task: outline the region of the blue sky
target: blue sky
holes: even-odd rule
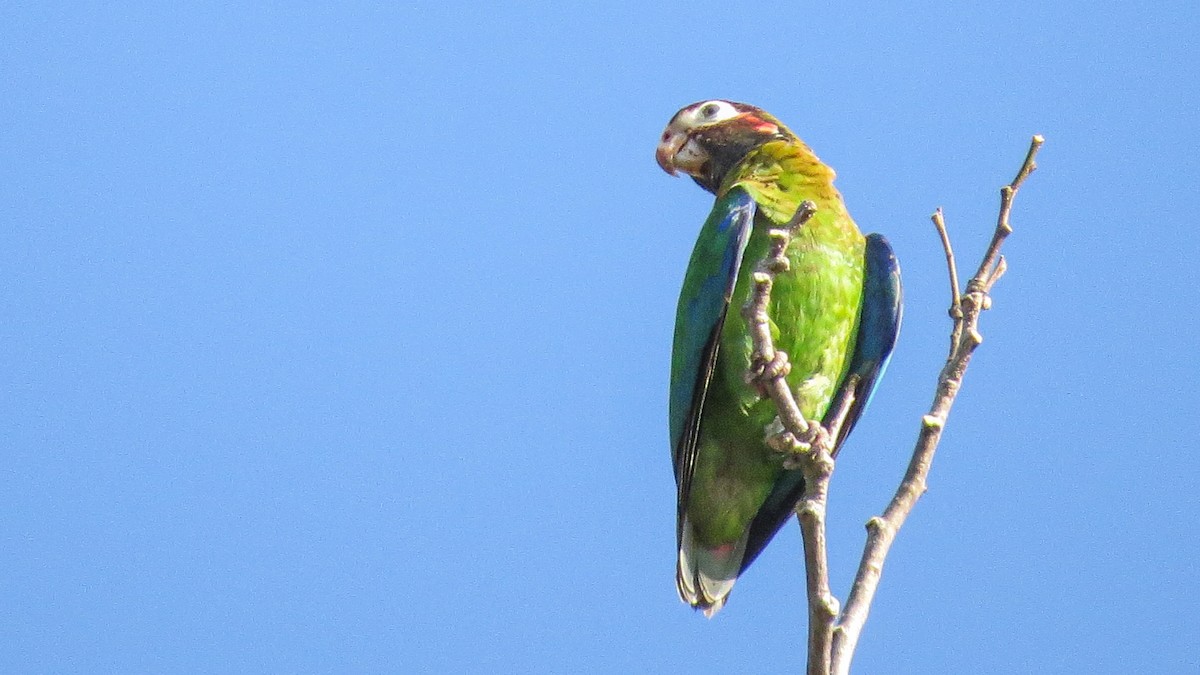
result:
[[[999,186],[1012,177],[1034,132],[1047,136],[1039,170],[1018,197],[1004,278],[922,500],[895,545],[855,663],[863,673],[1184,673],[1200,668],[1197,509],[1196,270],[1200,129],[1196,3],[1017,2],[1004,7],[933,1],[917,11],[879,2],[832,9],[818,2],[736,9],[726,3],[435,3],[263,4],[253,8],[208,4],[8,3],[0,12],[0,370],[0,667],[4,672],[774,672],[800,669],[805,622],[798,532],[789,525],[739,583],[727,608],[711,622],[680,605],[674,591],[674,493],[666,436],[666,383],[675,297],[695,235],[712,201],[692,183],[663,175],[651,157],[661,128],[680,105],[715,96],[754,102],[781,117],[831,165],[859,225],[888,235],[904,266],[907,321],[888,375],[842,456],[834,480],[829,527],[835,593],[844,598],[869,516],[881,510],[901,474],[947,344],[945,270],[929,212],[942,205],[963,260],[975,262],[993,226]]]

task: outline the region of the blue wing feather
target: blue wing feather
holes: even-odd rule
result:
[[[716,362],[721,332],[734,291],[743,255],[753,227],[756,205],[749,193],[736,186],[718,200],[703,226],[691,260],[678,306],[674,345],[677,358],[683,358],[672,370],[670,390],[670,430],[681,509],[689,492],[701,414],[709,382]],[[700,274],[706,275],[697,280],[690,277]]]
[[[866,235],[863,298],[855,349],[848,370],[846,383],[854,385],[854,399],[839,434],[835,447],[839,447],[852,430],[873,395],[876,384],[885,372],[898,335],[902,319],[902,288],[899,264],[886,238],[879,234]]]

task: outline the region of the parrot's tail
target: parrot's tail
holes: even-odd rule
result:
[[[710,618],[723,607],[740,571],[746,543],[745,535],[737,542],[713,548],[698,546],[693,542],[691,525],[685,518],[682,528],[682,538],[678,556],[677,575],[677,587],[681,600],[697,609],[703,610],[706,616]]]

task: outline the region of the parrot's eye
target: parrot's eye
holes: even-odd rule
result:
[[[721,100],[712,100],[698,104],[690,109],[687,119],[692,124],[704,126],[724,121],[739,116],[739,111],[731,103]]]

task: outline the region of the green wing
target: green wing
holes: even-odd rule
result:
[[[756,205],[750,194],[740,187],[734,187],[718,200],[701,230],[686,273],[677,309],[670,386],[670,428],[676,481],[679,488],[678,508],[681,514],[686,505],[696,455],[701,413],[717,357],[721,333],[733,294],[743,255],[752,230]]]

